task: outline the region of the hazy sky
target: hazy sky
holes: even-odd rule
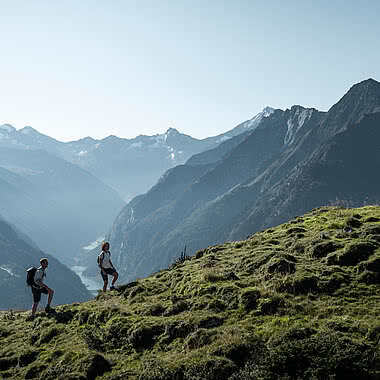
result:
[[[334,103],[355,83],[370,77],[380,81],[380,0],[317,0],[280,1],[232,0],[32,0],[0,0],[1,21],[0,26],[0,123],[9,123],[18,128],[28,125],[59,140],[73,140],[88,136],[100,139],[111,134],[129,138],[142,134],[162,133],[170,127],[199,138],[221,133],[250,118],[267,105],[284,109],[296,104],[326,110]]]

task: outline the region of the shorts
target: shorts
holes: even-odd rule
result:
[[[101,271],[101,275],[104,281],[108,281],[108,275],[109,275],[113,276],[116,272],[116,270],[112,268],[104,268],[103,271],[102,270]],[[106,274],[103,273],[103,272],[104,271]]]
[[[40,287],[42,288],[36,287],[32,287],[33,300],[35,304],[36,303],[40,302],[41,298],[41,294],[48,294],[48,290],[46,288]]]

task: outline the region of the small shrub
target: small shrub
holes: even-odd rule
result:
[[[319,258],[325,257],[326,256],[330,253],[334,252],[338,249],[342,248],[342,246],[332,241],[328,241],[326,242],[322,242],[315,245],[311,247],[311,253],[312,257]]]
[[[208,316],[204,318],[201,319],[198,323],[198,327],[201,328],[205,328],[207,329],[214,328],[218,327],[222,325],[224,321],[223,318],[220,317],[215,315],[216,316]]]
[[[380,220],[380,218],[376,217],[369,217],[365,219],[365,222],[370,223],[375,222],[379,222]]]
[[[148,360],[143,360],[141,366],[139,370],[140,374],[137,380],[183,380],[183,371],[179,368],[173,368],[169,365],[160,360],[155,358]],[[129,379],[126,375],[125,379]],[[120,379],[120,380],[124,380],[124,377]]]
[[[226,303],[218,299],[214,299],[208,303],[207,308],[208,310],[217,311],[221,312],[226,310],[228,306],[227,305]]]
[[[294,228],[290,228],[285,232],[289,235],[300,233],[304,233],[307,232],[306,229],[305,229],[301,227],[292,227]]]
[[[144,315],[157,316],[163,315],[165,313],[166,309],[163,305],[159,303],[154,303],[156,304],[151,305],[146,309],[144,310],[142,314]]]
[[[357,279],[359,282],[364,283],[368,285],[376,284],[380,284],[380,273],[367,270],[366,270],[360,274]]]
[[[278,310],[282,307],[284,307],[285,303],[283,298],[279,296],[275,296],[271,298],[262,298],[258,300],[257,313],[257,314],[262,315],[272,315],[278,312]]]
[[[311,292],[317,292],[320,290],[318,286],[318,278],[314,276],[307,275],[303,276],[293,277],[288,277],[284,282],[278,285],[278,290],[281,292],[285,292],[297,295],[310,293]]]
[[[137,295],[144,293],[146,290],[143,286],[139,286],[139,285],[130,289],[129,292],[126,289],[124,292],[124,297],[129,299],[130,300],[134,299]]]
[[[18,361],[17,357],[11,357],[9,358],[0,358],[0,371],[5,371],[17,365]]]
[[[261,295],[260,291],[256,288],[245,288],[241,293],[239,298],[241,307],[247,312],[248,312],[256,308],[257,306],[258,301],[261,296]]]
[[[192,350],[193,349],[197,349],[204,346],[209,344],[212,342],[212,338],[215,336],[215,332],[211,330],[211,331],[207,329],[201,328],[188,335],[184,343],[185,348]]]
[[[111,362],[102,355],[98,353],[90,353],[83,358],[80,362],[80,367],[83,372],[85,372],[87,379],[94,379],[98,376],[102,376],[106,372],[110,371],[112,366]]]
[[[21,367],[25,367],[34,362],[37,358],[39,354],[39,352],[37,351],[29,351],[22,353],[18,359],[18,366]]]
[[[194,364],[184,370],[183,376],[183,380],[227,380],[237,369],[233,362],[225,358],[215,357],[210,357],[200,363]]]
[[[356,218],[352,217],[348,219],[346,223],[346,226],[352,228],[357,228],[361,227],[363,223],[359,220]]]
[[[178,322],[172,322],[166,325],[165,328],[164,332],[164,336],[162,340],[163,343],[169,344],[174,340],[178,338],[186,338],[193,330],[194,332],[195,327],[194,325],[187,321],[180,321]]]
[[[173,262],[170,266],[169,269],[172,269],[184,263],[185,261],[190,259],[189,255],[188,257],[186,253],[182,251],[179,256],[180,257],[175,258]]]
[[[267,265],[267,272],[270,273],[293,274],[296,270],[296,264],[292,261],[290,261],[284,258],[277,258],[277,257],[270,260]]]
[[[102,330],[97,326],[94,326],[90,327],[86,327],[86,328],[82,330],[82,337],[84,340],[89,349],[100,351],[104,351],[105,349],[105,343],[104,334]]]
[[[336,273],[332,273],[329,278],[321,280],[318,283],[318,287],[322,293],[332,294],[333,293],[341,287],[341,285],[347,281],[346,277],[343,273],[337,272]]]
[[[62,333],[62,329],[59,329],[55,327],[53,327],[43,332],[42,332],[38,341],[37,344],[41,344],[48,343],[55,337]]]
[[[190,309],[190,306],[186,301],[182,300],[178,300],[177,302],[173,303],[173,305],[167,308],[163,314],[165,316],[170,316],[179,314]]]
[[[367,260],[375,251],[376,247],[373,243],[369,242],[361,241],[363,242],[355,242],[348,245],[345,249],[343,253],[338,256],[338,263],[343,266],[352,266],[356,265],[362,261]]]
[[[132,325],[130,319],[123,317],[116,317],[109,322],[106,326],[104,330],[103,330],[98,334],[98,338],[101,340],[101,344],[106,348],[118,348],[122,347],[128,343],[128,333]]]
[[[9,330],[2,327],[0,327],[0,338],[4,338],[8,337],[11,334]]]
[[[367,261],[361,262],[359,265],[359,270],[367,270],[372,271],[378,273],[380,273],[380,257],[375,257]]]
[[[77,320],[78,318],[79,325],[81,325],[85,324],[88,320],[90,313],[88,310],[82,310],[77,316]]]
[[[200,250],[196,252],[194,256],[195,256],[196,259],[198,259],[202,258],[205,252],[204,250]]]
[[[127,338],[129,343],[137,350],[146,349],[150,348],[155,344],[157,336],[165,332],[165,327],[160,324],[156,324],[152,322],[149,324],[142,322],[133,326],[128,332],[128,336]]]
[[[30,379],[41,378],[41,376],[42,372],[48,367],[45,365],[40,365],[36,364],[36,365],[31,366],[27,371],[24,378],[26,379]]]

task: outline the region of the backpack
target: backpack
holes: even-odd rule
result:
[[[97,264],[100,269],[101,267],[101,255],[104,260],[104,254],[102,251],[97,257]]]
[[[32,267],[28,269],[27,270],[27,275],[26,282],[28,286],[32,286],[35,285],[34,279],[37,269],[36,267]]]

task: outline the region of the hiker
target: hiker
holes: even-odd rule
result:
[[[116,281],[118,278],[118,274],[114,267],[110,258],[111,252],[110,254],[109,248],[110,246],[108,242],[103,242],[101,249],[103,249],[98,257],[98,260],[99,266],[101,270],[101,275],[104,282],[103,291],[104,292],[106,292],[108,283],[108,275],[109,275],[113,276],[112,283],[110,287],[110,291],[115,289],[114,285]]]
[[[46,276],[45,272],[48,265],[48,258],[40,258],[40,267],[36,271],[34,277],[34,284],[31,286],[33,297],[32,316],[34,316],[36,312],[38,304],[41,299],[41,294],[47,294],[48,296],[47,304],[45,308],[45,312],[54,312],[54,309],[50,306],[54,294],[54,290],[48,287],[43,281]]]

